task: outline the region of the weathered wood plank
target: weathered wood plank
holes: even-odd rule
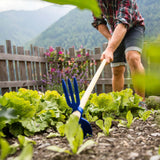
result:
[[[42,85],[42,81],[35,81],[29,80],[23,81],[24,80],[20,81],[0,81],[0,88],[9,87],[25,87],[26,89],[27,86]]]
[[[15,81],[15,75],[14,70],[14,66],[12,65],[15,63],[11,60],[8,61],[9,73],[9,77],[10,81]],[[13,54],[12,53],[11,41],[10,40],[6,40],[6,43],[7,53],[9,55]],[[11,89],[12,91],[16,91],[16,87],[12,87]]]
[[[19,80],[18,67],[18,62],[19,61],[15,60],[15,73],[16,71],[15,75],[15,77],[16,75],[15,80]],[[16,46],[13,46],[13,56],[16,56],[17,53]]]
[[[20,80],[27,80],[26,72],[25,63],[24,61],[19,61],[19,66],[20,76]],[[17,47],[17,53],[20,55],[24,55],[24,48],[22,47]]]
[[[0,81],[8,81],[7,66],[6,60],[0,60],[0,73],[1,71],[0,76]],[[2,45],[0,45],[0,58],[5,52],[5,47]],[[1,86],[1,91],[3,95],[5,92],[9,92],[9,88],[5,86],[2,88]]]
[[[0,57],[0,60],[9,60],[13,61],[13,60],[17,61],[21,61],[36,62],[47,62],[47,59],[43,57],[30,56],[26,55],[13,55],[3,54],[5,53],[4,51]]]

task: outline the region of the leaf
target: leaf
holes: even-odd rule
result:
[[[4,119],[10,120],[15,119],[19,118],[18,117],[16,114],[14,109],[10,108],[6,109],[8,108],[1,107],[3,108],[0,107],[1,111],[0,109],[0,118],[1,120]]]
[[[79,118],[76,116],[72,114],[68,120],[65,126],[65,134],[72,150],[73,154],[76,154],[79,146],[83,143],[83,133],[82,129],[79,124]]]
[[[22,148],[28,145],[29,143],[36,144],[35,140],[34,142],[33,140],[21,135],[19,135],[18,138],[18,140],[20,144],[20,148]]]
[[[1,160],[4,160],[8,155],[10,151],[10,146],[8,142],[4,139],[0,138],[1,154],[0,157]]]
[[[127,128],[130,128],[131,125],[133,120],[133,116],[131,112],[132,111],[128,111],[126,117],[128,123],[127,124]]]
[[[58,137],[62,136],[58,133],[48,133],[50,134],[45,137],[48,138]]]
[[[70,5],[74,5],[81,9],[88,9],[92,11],[93,11],[94,15],[98,17],[100,16],[101,12],[99,6],[98,8],[98,4],[96,0],[88,0],[90,1],[86,0],[43,0],[45,1],[58,4],[63,5],[69,4]]]
[[[103,130],[104,126],[103,125],[103,120],[97,120],[96,123],[97,126]]]
[[[65,124],[64,124],[61,122],[57,122],[57,123],[56,127],[61,136],[64,136],[65,128]]]
[[[62,148],[55,146],[48,146],[47,149],[53,151],[61,153],[65,152],[66,153],[71,154],[71,152],[70,151],[65,149],[66,148]]]
[[[95,141],[91,140],[86,141],[84,144],[81,145],[77,152],[77,154],[79,154],[85,149],[88,147],[90,147],[94,145],[95,143]]]
[[[104,124],[105,132],[108,136],[109,134],[109,133],[112,123],[112,118],[111,117],[107,117],[106,119],[105,117]]]
[[[2,106],[6,106],[7,105],[8,101],[5,97],[1,96],[0,97],[0,103]]]
[[[17,122],[16,123],[12,123],[9,127],[9,131],[13,136],[17,137],[19,135],[24,133],[24,129],[21,124],[22,123]]]
[[[150,115],[151,113],[151,111],[149,110],[147,111],[146,111],[142,112],[144,111],[140,112],[139,113],[140,119],[141,117],[143,121],[146,121]]]
[[[31,144],[27,144],[23,149],[19,156],[14,159],[15,160],[32,160],[33,154],[33,146]]]

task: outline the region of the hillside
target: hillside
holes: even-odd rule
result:
[[[28,41],[32,39],[46,29],[52,24],[57,21],[60,17],[64,16],[69,10],[69,8],[65,7],[62,8],[62,7],[55,5],[51,6],[45,7],[44,8],[36,10],[30,11],[17,11],[13,10],[2,12],[0,12],[0,32],[0,44],[4,44],[5,42],[5,40],[11,40],[13,45],[23,45]]]
[[[85,48],[89,48],[92,49],[97,46],[102,46],[102,44],[106,41],[104,37],[96,30],[91,26],[92,18],[91,12],[86,10],[82,11],[77,9],[75,9],[71,11],[66,15],[60,19],[41,34],[33,40],[28,43],[29,44],[33,44],[38,46],[42,46],[47,48],[50,46],[61,46],[65,48],[68,48],[74,46],[77,48],[81,46],[82,44]],[[139,7],[140,10],[142,14],[145,19],[146,29],[146,37],[156,37],[160,32],[159,28],[160,24],[160,1],[154,0],[149,0],[151,1],[145,0],[137,0]]]
[[[67,15],[63,17],[54,24],[52,25],[44,32],[34,40],[31,42],[30,43],[40,46],[46,47],[53,46],[63,46],[64,48],[68,48],[74,46],[76,47],[74,48],[78,48],[82,45],[86,48],[93,48],[95,45],[97,43],[97,47],[105,41],[105,38],[101,35],[99,34],[97,30],[94,29],[91,25],[92,20],[92,16],[90,12],[86,10],[84,11],[82,11],[78,9],[73,9],[75,10],[70,11]],[[96,41],[99,40],[99,43]]]
[[[160,28],[159,30],[160,22],[160,1],[158,0],[138,0],[139,7],[141,12],[145,19],[146,29],[146,37],[147,39],[153,37],[153,38],[158,36],[160,33]]]

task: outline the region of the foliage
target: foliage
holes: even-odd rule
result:
[[[146,87],[146,92],[150,95],[159,95],[160,83],[159,65],[160,63],[160,56],[159,52],[160,48],[160,43],[154,42],[154,41],[152,42],[144,47],[145,58],[148,63],[148,67],[146,69],[145,83]],[[144,83],[144,77],[137,77],[139,84],[140,86],[143,81]],[[151,82],[153,83],[150,83]]]
[[[126,116],[127,122],[127,128],[131,128],[130,127],[133,121],[133,116],[131,112],[132,111],[128,111]]]
[[[151,110],[147,110],[149,111],[139,111],[139,117],[144,121],[146,121],[150,115],[151,114]]]
[[[63,5],[68,4],[74,5],[81,9],[88,9],[92,11],[95,15],[95,16],[99,17],[101,14],[100,7],[99,9],[98,4],[96,0],[92,0],[88,1],[84,0],[43,0],[45,1],[54,3]]]
[[[27,144],[23,149],[19,156],[14,159],[15,160],[32,160],[33,154],[33,146],[31,144]]]
[[[19,144],[17,142],[14,144],[10,145],[4,138],[0,138],[0,144],[1,152],[0,159],[3,160],[9,155],[12,155],[17,152],[18,148],[21,148],[22,150],[21,154],[17,157],[13,159],[16,160],[31,160],[32,158],[33,153],[33,149],[32,144],[35,144],[35,141],[31,140],[28,138],[21,135],[18,136]]]
[[[98,116],[98,118],[113,117],[113,118],[119,116],[117,117],[121,117],[125,118],[126,115],[129,110],[131,110],[134,116],[138,116],[138,112],[139,110],[143,110],[144,109],[138,106],[139,103],[142,99],[142,97],[141,97],[136,94],[133,95],[133,93],[132,89],[127,89],[119,92],[111,92],[107,94],[103,93],[98,95],[94,94],[93,94],[89,105],[90,105],[87,109],[89,113],[93,116]]]
[[[4,139],[0,138],[0,142],[1,152],[0,159],[3,160],[6,158],[9,153],[10,149],[9,147],[9,143]]]
[[[85,148],[86,150],[86,147],[94,145],[96,143],[92,140],[87,140],[83,145],[83,132],[81,127],[79,123],[77,122],[79,122],[79,118],[76,116],[72,114],[65,125],[65,134],[70,146],[71,150],[73,151],[71,152],[68,150],[64,148],[60,148],[56,146],[51,146],[47,147],[47,149],[58,152],[64,152],[70,154],[80,154]]]
[[[57,121],[65,122],[65,120],[69,116],[71,112],[71,108],[69,108],[65,100],[64,94],[62,97],[57,91],[48,91],[44,94],[43,94],[39,92],[20,88],[18,92],[11,92],[7,93],[3,96],[0,97],[0,120],[1,118],[0,125],[0,131],[2,132],[6,130],[8,128],[10,133],[16,137],[20,134],[30,135],[44,130],[48,127],[51,126],[56,126]]]
[[[108,117],[104,119],[104,123],[103,120],[100,119],[96,121],[96,125],[97,125],[101,128],[104,133],[104,134],[108,136],[109,134],[112,123],[112,118],[110,117]]]
[[[54,48],[50,47],[48,52],[44,53],[47,57],[49,64],[49,69],[47,75],[44,75],[43,81],[46,86],[46,90],[57,90],[61,95],[63,92],[63,90],[61,84],[60,86],[62,79],[63,79],[67,80],[68,78],[73,79],[73,77],[76,77],[80,91],[84,90],[85,88],[88,84],[87,77],[88,79],[88,63],[87,56],[89,56],[89,53],[85,53],[85,56],[83,56],[83,50],[81,47],[79,50],[80,53],[78,54],[76,58],[69,58],[69,54],[63,54],[65,53],[61,51],[60,50],[58,54],[57,52]],[[81,59],[84,58],[86,59],[82,62],[80,62],[80,58]],[[93,63],[89,64],[92,65],[93,65]]]

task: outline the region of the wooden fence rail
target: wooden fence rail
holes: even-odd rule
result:
[[[19,47],[13,46],[12,47],[10,39],[6,41],[6,46],[0,45],[0,91],[2,95],[6,92],[12,91],[16,91],[21,87],[30,89],[34,89],[44,91],[44,85],[42,81],[42,76],[48,72],[48,67],[49,65],[44,53],[46,52],[44,48],[34,47],[31,44],[31,49],[29,50],[24,50],[24,47]],[[110,65],[107,65],[98,81],[94,91],[95,92],[99,93],[106,92],[106,93],[112,91],[112,75]],[[87,51],[90,55],[86,58],[89,60],[95,59],[95,60],[97,64],[98,65],[90,67],[90,65],[88,65],[88,77],[91,78],[100,64],[100,60],[101,52],[106,48],[106,44],[103,44],[103,48],[95,48],[93,51],[84,49],[83,50],[84,56]],[[125,79],[125,88],[132,85],[131,79],[129,75],[129,71],[127,67],[126,66]],[[80,51],[75,51],[75,49],[73,48],[69,48],[69,52],[70,58],[75,57],[78,52]],[[61,47],[57,47],[56,50],[59,51],[61,50]],[[83,57],[81,60],[83,64]]]

